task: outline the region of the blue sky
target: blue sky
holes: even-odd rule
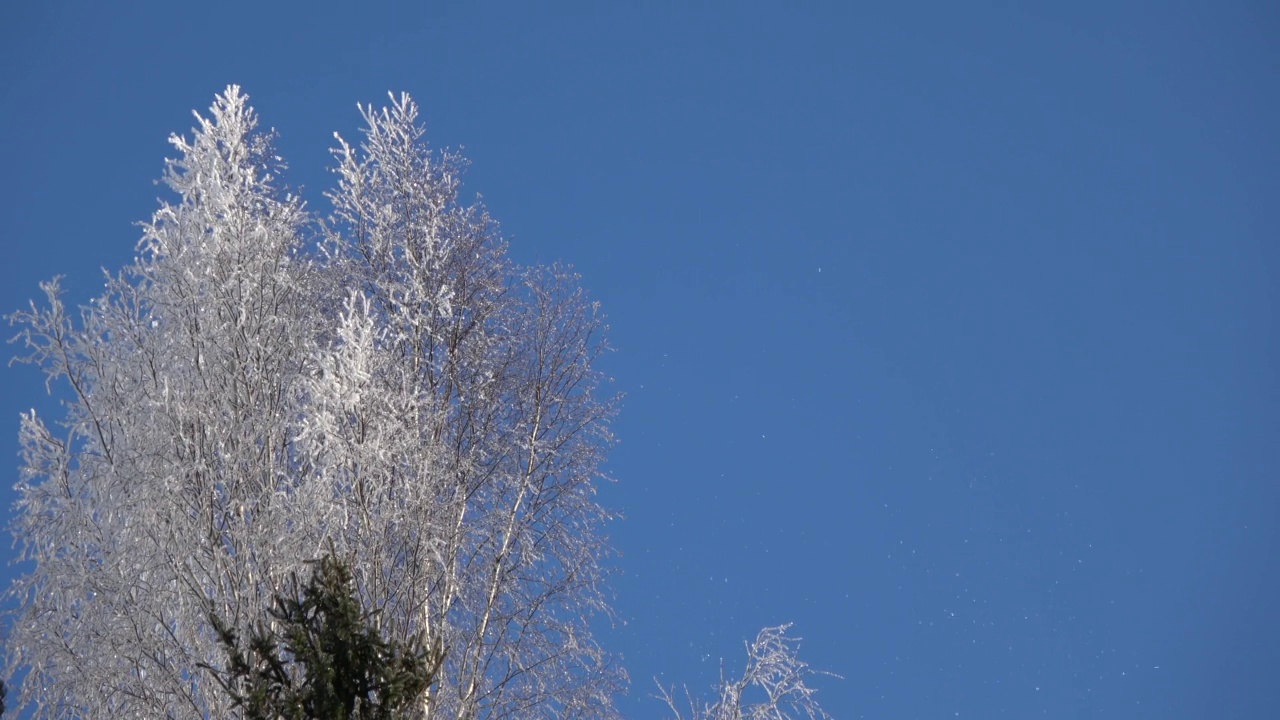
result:
[[[331,133],[355,134],[356,104],[405,89],[422,105],[432,145],[462,147],[472,162],[465,192],[483,194],[520,260],[573,262],[610,317],[615,348],[605,367],[627,396],[603,501],[627,516],[610,532],[621,553],[616,605],[627,624],[603,631],[604,641],[626,657],[634,688],[622,705],[634,718],[657,714],[652,677],[705,689],[760,626],[793,620],[808,662],[845,678],[820,680],[822,700],[837,718],[1261,718],[1274,711],[1280,644],[1277,510],[1280,506],[1277,274],[1280,213],[1277,11],[1262,2],[882,3],[437,3],[227,3],[8,3],[0,13],[0,216],[4,229],[0,308],[15,309],[37,294],[36,282],[62,272],[75,299],[98,292],[101,268],[123,266],[156,202],[169,132],[185,132],[228,82],[244,85],[314,209],[324,212]],[[17,412],[44,401],[37,375],[23,367],[0,373],[1,451],[15,479]]]

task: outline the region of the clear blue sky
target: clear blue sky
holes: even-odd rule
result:
[[[627,659],[634,690],[623,706],[634,718],[656,715],[652,677],[706,687],[761,625],[793,620],[810,663],[845,676],[821,681],[821,698],[838,718],[1274,718],[1279,667],[1280,384],[1277,380],[1277,275],[1280,233],[1280,15],[1268,2],[850,3],[528,3],[257,3],[11,2],[0,11],[0,308],[17,309],[57,272],[79,300],[99,291],[99,268],[124,265],[155,202],[168,133],[184,131],[227,83],[243,84],[292,167],[289,178],[323,212],[331,132],[357,129],[356,105],[406,89],[421,103],[433,145],[462,147],[473,162],[465,190],[483,194],[521,261],[571,261],[610,315],[616,349],[605,367],[627,396],[604,502],[628,516],[611,530],[622,556],[616,604],[627,623],[603,635]],[[18,411],[44,401],[36,374],[23,367],[0,373],[4,506],[12,499]]]

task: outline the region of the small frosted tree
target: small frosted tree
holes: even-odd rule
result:
[[[756,639],[747,645],[747,664],[741,676],[736,678],[721,677],[715,701],[699,704],[686,693],[688,709],[682,710],[679,703],[667,689],[661,688],[661,696],[675,720],[784,720],[803,718],[811,720],[830,720],[829,716],[815,699],[815,690],[806,683],[814,673],[798,656],[798,639],[786,636],[789,624],[762,629]]]

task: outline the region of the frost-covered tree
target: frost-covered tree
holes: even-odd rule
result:
[[[366,126],[360,143],[337,140],[331,215],[319,219],[278,185],[282,164],[237,86],[220,95],[188,139],[174,136],[164,181],[176,195],[143,224],[137,258],[77,313],[67,310],[57,278],[42,285],[47,300],[11,316],[26,352],[64,399],[63,412],[52,425],[30,411],[21,420],[22,471],[13,531],[28,572],[12,585],[6,670],[22,684],[10,701],[41,718],[235,718],[245,711],[217,680],[229,671],[225,639],[286,631],[282,618],[261,616],[306,564],[331,552],[351,569],[354,590],[387,647],[408,647],[419,638],[447,651],[410,716],[464,720],[515,718],[610,718],[626,674],[593,640],[589,620],[607,613],[602,526],[609,516],[593,499],[616,402],[602,393],[595,361],[604,349],[602,317],[568,268],[516,266],[483,206],[458,201],[462,158],[428,150],[413,102],[401,95],[385,108],[361,107]],[[719,701],[693,713],[699,718],[823,716],[803,682],[804,670],[780,628],[762,632],[742,680],[724,683]],[[767,693],[762,703],[742,699],[756,688]]]
[[[565,267],[517,268],[484,208],[458,202],[460,158],[426,149],[413,102],[402,96],[385,109],[361,108],[368,127],[356,147],[339,139],[332,215],[320,221],[277,184],[281,164],[238,87],[230,87],[188,138],[176,137],[164,181],[176,196],[144,224],[138,257],[77,315],[64,306],[57,279],[43,285],[47,300],[13,316],[27,353],[66,398],[63,415],[51,425],[31,411],[21,418],[22,472],[14,533],[29,570],[10,589],[18,605],[7,641],[8,671],[25,676],[15,703],[42,718],[235,718],[230,700],[202,669],[226,663],[210,613],[244,632],[290,576],[330,548],[353,567],[356,588],[389,642],[425,635],[450,648],[421,716],[460,718],[610,717],[624,673],[593,640],[587,622],[606,611],[601,524],[608,516],[593,499],[614,406],[592,364],[603,348],[601,316]]]
[[[611,714],[610,696],[623,680],[617,668],[592,640],[586,619],[606,609],[599,559],[608,552],[597,529],[606,516],[592,497],[615,403],[598,395],[599,374],[591,366],[601,350],[602,319],[573,274],[560,267],[521,269],[511,265],[493,223],[481,208],[456,203],[460,158],[432,155],[423,146],[414,104],[402,95],[386,110],[363,109],[367,130],[360,150],[338,141],[338,188],[328,195],[336,211],[325,237],[330,266],[348,292],[341,314],[338,349],[310,387],[315,410],[305,433],[312,474],[350,492],[359,513],[342,520],[363,533],[357,552],[367,585],[385,588],[398,600],[390,617],[399,624],[441,634],[451,650],[435,704],[456,716],[593,717]]]
[[[16,704],[49,717],[203,717],[223,715],[222,697],[209,693],[196,665],[220,661],[204,616],[211,610],[237,623],[265,604],[279,580],[312,553],[298,529],[309,510],[294,440],[304,412],[296,386],[322,347],[324,320],[315,309],[313,264],[302,257],[303,205],[274,188],[277,162],[241,92],[232,87],[199,122],[193,139],[171,138],[180,156],[169,162],[165,180],[179,200],[162,206],[144,226],[137,259],[123,273],[107,276],[105,292],[73,317],[61,300],[58,280],[43,284],[48,304],[13,316],[32,361],[43,368],[50,383],[64,381],[69,390],[62,419],[51,428],[32,411],[22,417],[20,436],[23,464],[14,534],[32,570],[12,587],[21,605],[8,639],[9,669],[29,668]]]

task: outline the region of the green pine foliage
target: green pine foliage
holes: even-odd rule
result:
[[[213,612],[209,616],[227,652],[229,661],[223,670],[206,666],[249,720],[389,720],[415,716],[423,707],[425,694],[438,675],[446,651],[439,639],[429,644],[422,635],[405,645],[385,641],[355,596],[350,567],[329,555],[319,561],[307,586],[300,588],[296,574],[290,578],[290,593],[275,595],[275,605],[267,611],[272,621],[251,627],[246,648],[235,630]]]

